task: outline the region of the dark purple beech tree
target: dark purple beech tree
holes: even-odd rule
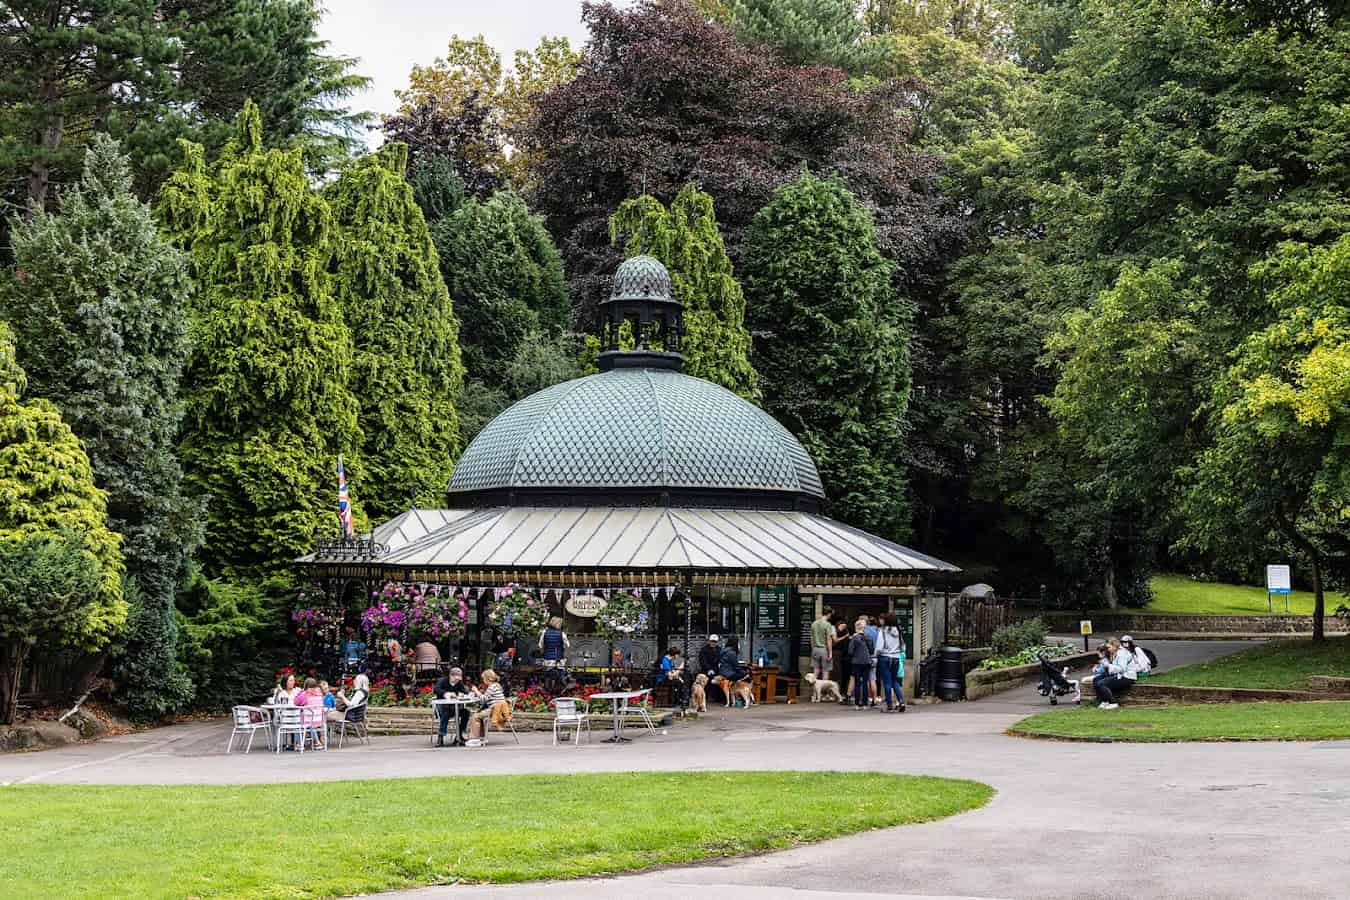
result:
[[[873,215],[880,251],[895,264],[895,287],[902,298],[931,289],[960,230],[960,218],[936,190],[938,159],[911,145],[913,109],[924,89],[915,82],[887,82],[863,89],[849,83],[845,71],[827,66],[796,66],[782,61],[769,48],[748,46],[720,25],[711,24],[686,0],[645,0],[623,11],[597,2],[582,5],[590,36],[577,77],[537,98],[536,112],[510,139],[537,160],[531,174],[531,209],[543,215],[564,253],[579,321],[587,323],[619,254],[608,240],[607,219],[624,199],[649,193],[668,202],[689,181],[713,197],[733,261],[743,258],[743,231],[780,185],[799,177],[804,166],[821,175],[838,175]]]

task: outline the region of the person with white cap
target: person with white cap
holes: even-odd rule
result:
[[[1124,635],[1120,640],[1122,647],[1133,655],[1138,673],[1142,675],[1148,674],[1151,671],[1152,663],[1145,650],[1141,647],[1137,646],[1132,636],[1128,635]]]
[[[699,651],[698,661],[699,671],[706,675],[711,679],[716,677],[721,650],[719,635],[714,633],[709,635],[705,644]]]

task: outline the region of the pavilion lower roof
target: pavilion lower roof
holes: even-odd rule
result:
[[[298,562],[327,574],[463,584],[520,582],[564,586],[639,585],[666,586],[678,575],[680,583],[765,584],[909,585],[923,574],[960,571],[954,565],[825,517],[803,511],[666,507],[515,507],[466,510],[411,510],[384,523],[359,542],[329,542]]]

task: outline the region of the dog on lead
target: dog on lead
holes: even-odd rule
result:
[[[706,691],[706,687],[709,680],[707,675],[703,673],[699,673],[695,678],[691,691],[691,707],[697,712],[707,712]]]
[[[743,699],[745,707],[755,704],[751,682],[747,679],[734,682],[719,675],[716,680],[726,699],[725,706],[731,707],[737,698]]]
[[[811,703],[818,703],[823,700],[834,701],[843,701],[838,682],[828,679],[819,679],[812,673],[808,673],[803,676],[805,682],[811,689]]]

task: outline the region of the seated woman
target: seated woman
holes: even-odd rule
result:
[[[1108,710],[1118,708],[1117,701],[1122,694],[1135,684],[1138,676],[1138,671],[1133,654],[1113,639],[1104,644],[1108,657],[1104,660],[1105,675],[1094,679],[1093,686],[1099,701],[1099,708]]]
[[[463,670],[455,666],[439,679],[433,689],[433,696],[439,699],[447,699],[453,696],[468,696],[472,694],[470,686],[463,681]],[[462,737],[464,726],[468,721],[470,713],[467,705],[452,706],[444,705],[437,708],[439,721],[438,728],[437,747],[443,747],[452,709],[458,713],[457,734]]]
[[[321,750],[324,745],[320,734],[326,734],[323,694],[316,679],[310,676],[305,682],[304,690],[296,695],[293,702],[297,706],[304,707],[302,721],[307,729],[315,729],[315,747]]]
[[[661,670],[657,678],[657,684],[670,684],[673,702],[682,710],[687,710],[688,705],[689,691],[684,672],[684,662],[679,647],[671,646],[660,662]]]
[[[282,681],[277,684],[270,698],[271,703],[279,705],[290,705],[299,691],[294,674],[288,674]]]
[[[340,722],[344,718],[345,710],[365,704],[369,696],[369,677],[364,673],[358,673],[353,682],[353,693],[349,696],[343,691],[338,692],[335,702],[335,710],[329,713],[329,721]]]
[[[499,718],[503,714],[495,709],[500,705],[507,706],[506,696],[496,672],[487,668],[482,674],[483,690],[480,695],[480,710],[474,713],[470,721],[470,739],[466,745],[472,747],[481,746],[489,718],[494,720],[494,710]]]

